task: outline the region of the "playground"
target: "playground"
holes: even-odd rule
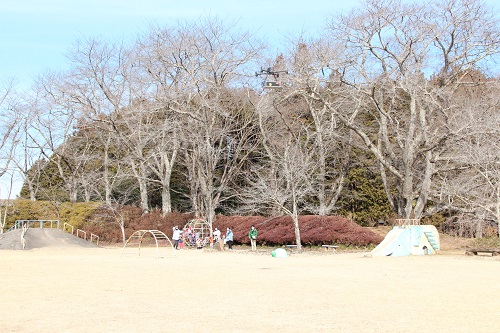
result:
[[[482,256],[465,256],[463,251],[446,251],[445,243],[440,254],[431,256],[374,257],[366,258],[359,252],[326,251],[320,250],[297,254],[291,251],[289,258],[272,258],[270,248],[259,248],[257,253],[250,252],[247,247],[236,247],[234,251],[184,249],[172,255],[158,258],[154,247],[144,247],[139,254],[122,255],[122,247],[85,247],[65,241],[54,245],[28,250],[0,250],[0,311],[2,318],[0,329],[5,332],[211,332],[304,332],[499,332],[499,325],[496,314],[500,304],[499,293],[500,257]]]

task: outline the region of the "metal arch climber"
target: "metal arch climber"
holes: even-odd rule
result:
[[[184,240],[187,246],[196,246],[196,241],[199,240],[202,246],[209,244],[209,240],[211,233],[211,228],[209,224],[206,220],[200,218],[196,218],[191,220],[185,225],[183,235]]]
[[[166,245],[170,244],[170,246],[173,252],[173,256],[175,256],[175,250],[171,241],[167,235],[161,231],[157,230],[138,230],[133,233],[128,239],[125,244],[122,250],[122,256],[127,245],[134,245],[138,244],[139,256],[140,256],[141,245],[142,245],[145,236],[150,235],[154,239],[156,248],[156,257],[158,258],[160,257],[159,248],[159,241],[161,242],[163,241]]]

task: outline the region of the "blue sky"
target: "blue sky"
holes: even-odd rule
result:
[[[108,0],[3,0],[0,6],[0,79],[16,78],[19,85],[28,86],[33,78],[46,71],[64,68],[69,64],[65,56],[77,38],[101,36],[108,40],[133,40],[138,34],[147,29],[149,23],[168,24],[174,23],[179,19],[194,19],[208,15],[220,17],[225,20],[238,20],[238,26],[255,32],[269,41],[281,42],[283,35],[303,31],[312,32],[320,30],[327,16],[335,12],[347,10],[355,5],[359,1],[337,0],[253,0],[249,1],[227,0],[144,0],[138,1]]]

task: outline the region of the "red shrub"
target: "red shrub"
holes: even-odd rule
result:
[[[126,239],[137,230],[160,230],[170,237],[172,236],[172,228],[175,226],[183,227],[189,220],[193,218],[192,214],[181,213],[177,212],[170,213],[163,217],[160,211],[156,210],[143,215],[141,208],[129,206],[120,207],[120,214],[123,215],[125,222],[124,224]],[[108,210],[106,206],[102,206],[95,212],[88,222],[85,223],[84,227],[88,234],[91,232],[99,236],[101,242],[110,243],[117,243],[122,242],[122,237],[120,228],[113,214]]]
[[[364,246],[371,244],[377,244],[381,242],[383,238],[370,230],[355,223],[343,217],[337,216],[299,216],[299,226],[301,234],[301,240],[303,245],[339,244],[347,245]],[[235,242],[249,245],[248,232],[252,224],[259,230],[258,243],[272,245],[295,244],[295,236],[292,218],[288,216],[271,217],[271,218],[259,216],[218,216],[214,225],[224,232],[227,226],[232,226],[234,235]]]
[[[370,244],[378,244],[383,238],[370,230],[340,216],[299,216],[299,223],[302,245],[337,244],[363,246]],[[233,230],[235,243],[249,244],[248,232],[253,224],[259,231],[258,244],[272,245],[295,244],[295,237],[292,219],[288,216],[269,217],[257,216],[226,216],[218,215],[213,226],[219,228],[224,236],[227,227],[231,226]],[[140,208],[127,206],[121,207],[120,212],[125,217],[125,233],[127,238],[134,232],[138,230],[159,230],[171,237],[173,227],[178,225],[181,229],[193,216],[192,214],[173,212],[163,217],[160,211],[156,210],[144,215]],[[101,242],[116,243],[122,241],[121,231],[112,214],[103,206],[96,211],[91,219],[84,225],[85,231],[99,235]]]

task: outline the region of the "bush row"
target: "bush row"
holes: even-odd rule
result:
[[[10,226],[17,220],[60,219],[61,225],[68,223],[89,233],[94,233],[100,237],[100,242],[111,244],[123,242],[119,222],[123,220],[126,238],[138,230],[159,230],[172,237],[172,227],[177,226],[182,228],[188,221],[194,218],[193,214],[175,212],[162,216],[160,211],[156,210],[144,215],[139,207],[124,206],[115,211],[110,210],[107,206],[96,203],[63,203],[56,206],[49,202],[43,201],[15,200],[9,212],[9,222],[6,227]],[[359,246],[380,243],[382,237],[363,227],[343,217],[337,216],[300,216],[299,221],[302,245],[337,244]],[[228,216],[218,215],[213,226],[219,228],[224,235],[227,227],[232,227],[236,244],[249,244],[248,231],[253,224],[259,231],[258,244],[274,246],[272,245],[296,244],[292,219],[288,216],[269,217],[257,216]]]
[[[343,244],[344,245],[363,246],[379,243],[383,238],[370,230],[340,216],[299,216],[299,222],[302,245]],[[271,217],[255,216],[228,216],[218,215],[213,226],[219,228],[224,235],[227,227],[231,227],[234,234],[234,240],[236,244],[249,244],[248,232],[252,224],[259,230],[258,243],[264,245],[272,245],[295,244],[295,237],[292,219],[288,216]],[[159,211],[153,211],[144,215],[139,208],[131,207],[123,207],[120,213],[126,218],[124,224],[126,237],[130,236],[135,230],[159,230],[172,237],[172,227],[177,226],[181,228],[193,218],[192,214],[174,212],[163,217]],[[98,210],[84,227],[91,232],[99,235],[102,242],[117,243],[121,241],[121,231],[114,218]]]

